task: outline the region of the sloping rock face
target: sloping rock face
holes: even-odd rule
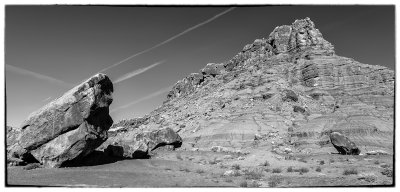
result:
[[[332,132],[330,135],[330,140],[332,144],[337,150],[340,154],[347,155],[358,155],[360,154],[360,150],[359,149],[355,144],[355,143],[349,140],[348,138],[341,134],[337,132]]]
[[[145,131],[136,129],[125,132],[121,132],[116,135],[109,138],[103,145],[99,147],[99,150],[104,150],[105,153],[110,156],[120,157],[127,158],[146,158],[150,156],[150,152],[157,148],[162,146],[169,145],[176,149],[182,145],[182,139],[176,132],[169,128],[165,128],[157,130],[149,131]]]
[[[291,25],[286,25],[275,28],[269,37],[255,40],[252,44],[246,45],[241,52],[228,61],[218,64],[209,64],[198,73],[193,74],[176,83],[170,91],[164,104],[146,116],[146,122],[137,126],[142,129],[158,129],[171,126],[183,139],[183,149],[197,148],[208,151],[213,146],[225,147],[229,150],[249,149],[261,146],[266,150],[274,151],[276,148],[289,149],[294,153],[318,153],[335,152],[336,150],[330,143],[329,135],[332,131],[341,132],[358,146],[361,151],[383,150],[393,154],[394,104],[394,71],[381,66],[362,64],[352,59],[335,55],[334,46],[323,38],[321,33],[310,19],[297,20]]]
[[[109,78],[103,74],[97,74],[69,91],[59,98],[46,105],[37,111],[32,113],[24,123],[21,128],[21,133],[18,137],[18,142],[11,146],[9,157],[10,156],[22,159],[32,156],[46,167],[60,167],[64,162],[85,156],[102,144],[107,138],[107,131],[113,123],[112,119],[109,115],[109,106],[112,102],[113,85]]]

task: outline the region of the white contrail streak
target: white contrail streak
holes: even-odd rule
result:
[[[114,81],[114,84],[121,82],[128,79],[145,72],[150,69],[155,67],[165,62],[166,61],[160,61],[158,62],[157,62],[149,66],[135,70],[122,76],[118,78]]]
[[[73,85],[68,83],[67,83],[61,80],[41,74],[31,71],[21,68],[6,64],[5,63],[6,69],[6,70],[23,75],[28,76],[30,76],[39,79],[44,80],[48,82],[57,84],[62,85],[67,87],[71,87]]]
[[[103,69],[100,71],[98,72],[101,73],[109,69],[119,65],[122,63],[135,57],[150,51],[163,45],[185,34],[191,31],[208,23],[229,12],[233,10],[236,7],[232,7],[214,16],[207,20],[202,22],[183,31],[162,42],[155,45],[154,46],[137,53],[126,58]]]
[[[121,109],[126,108],[130,106],[134,105],[143,101],[150,99],[159,95],[168,91],[172,89],[172,86],[168,86],[170,87],[166,87],[161,89],[146,96],[134,101],[122,106],[116,108],[110,111],[110,113],[112,113]]]

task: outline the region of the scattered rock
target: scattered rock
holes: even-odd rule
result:
[[[212,146],[211,149],[211,151],[216,152],[228,152],[228,149],[226,147],[218,146]]]
[[[244,160],[246,158],[242,156],[241,156],[236,159],[238,160]]]
[[[346,137],[340,133],[338,132],[333,132],[330,134],[330,138],[331,142],[340,154],[347,155],[358,155],[360,154],[360,150],[358,148],[355,144],[355,143],[351,141]]]
[[[375,151],[369,151],[365,153],[368,155],[389,155],[389,153],[383,150],[377,150]]]

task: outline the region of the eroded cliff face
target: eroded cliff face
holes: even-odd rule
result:
[[[291,25],[278,26],[266,39],[258,39],[244,47],[242,51],[227,62],[207,64],[199,73],[194,73],[175,84],[163,105],[145,117],[143,123],[135,128],[150,130],[168,127],[173,128],[183,139],[183,149],[199,148],[201,150],[209,150],[213,146],[222,146],[233,150],[251,148],[260,146],[278,153],[287,148],[296,153],[323,152],[336,150],[329,143],[329,133],[334,131],[342,133],[350,139],[360,148],[362,153],[369,150],[383,149],[393,154],[394,104],[394,71],[381,66],[363,64],[348,58],[335,55],[333,44],[326,41],[310,19],[297,20]]]

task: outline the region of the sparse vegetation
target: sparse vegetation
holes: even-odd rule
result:
[[[249,171],[246,171],[245,173],[245,177],[246,179],[257,180],[261,179],[263,176],[263,174],[261,170],[253,170]]]
[[[265,162],[261,163],[261,166],[270,166],[270,163],[266,160]]]
[[[293,167],[291,166],[287,168],[287,172],[293,172]]]
[[[298,161],[305,163],[307,163],[307,162],[304,158],[300,158]]]
[[[317,172],[321,172],[322,171],[321,167],[318,166],[316,169]]]
[[[284,180],[282,176],[271,176],[268,182],[268,185],[271,187],[275,187],[279,185]]]
[[[187,168],[180,168],[180,171],[189,172],[191,171]]]
[[[204,170],[201,169],[197,169],[196,172],[197,173],[199,174],[204,173]]]
[[[336,161],[334,159],[330,159],[330,163],[334,163]]]
[[[380,173],[383,175],[386,175],[388,177],[393,177],[393,170],[391,169],[386,169]]]
[[[282,172],[281,168],[274,168],[273,170],[272,168],[272,173],[281,173]]]
[[[233,164],[232,167],[234,170],[240,170],[240,165],[238,164]]]
[[[232,183],[234,181],[232,179],[228,178],[227,179],[226,177],[225,182]]]
[[[247,187],[248,186],[247,181],[241,181],[239,185],[241,187]]]
[[[320,165],[324,165],[325,163],[324,159],[323,161],[322,159],[319,163]]]
[[[383,164],[381,165],[380,166],[380,167],[385,168],[391,167],[387,164]]]
[[[309,172],[309,169],[305,167],[303,167],[299,169],[299,171],[301,174]]]
[[[343,173],[343,175],[353,175],[351,174],[357,175],[358,173],[358,171],[354,168],[350,168],[352,169],[345,169]]]
[[[377,178],[375,177],[377,176],[371,175],[365,175],[367,176],[363,176],[357,179],[359,180],[363,180],[367,182],[371,183],[375,182]]]
[[[377,165],[380,164],[379,160],[377,160],[373,163]]]
[[[252,188],[256,188],[261,186],[261,184],[260,184],[256,181],[252,181],[252,182],[248,184],[248,187]]]

